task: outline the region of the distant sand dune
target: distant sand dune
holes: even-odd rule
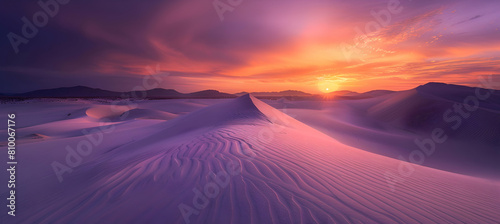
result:
[[[168,112],[150,109],[135,108],[131,109],[127,106],[107,105],[99,105],[90,108],[86,110],[86,115],[97,120],[101,120],[105,119],[109,121],[123,121],[133,119],[150,119],[169,120],[178,116]]]
[[[350,146],[394,158],[403,157],[407,158],[412,151],[421,149],[414,141],[428,139],[436,128],[441,129],[447,137],[446,142],[435,144],[435,151],[425,158],[423,165],[453,172],[476,176],[500,179],[500,173],[500,124],[500,92],[494,91],[487,99],[481,100],[477,99],[479,103],[477,109],[469,112],[463,105],[465,99],[475,99],[476,88],[436,83],[430,83],[411,90],[394,92],[372,98],[359,100],[348,100],[325,102],[302,101],[290,102],[286,106],[287,113],[292,114],[299,120]],[[464,118],[455,111],[456,105],[461,106],[468,117]],[[277,102],[271,102],[273,106],[281,108]],[[483,94],[491,91],[481,89]],[[474,104],[472,100],[468,104]]]
[[[86,110],[87,117],[88,116],[97,119],[116,119],[125,112],[131,109],[127,106],[111,105],[99,105],[90,108]]]
[[[120,119],[122,120],[135,119],[152,119],[165,120],[169,120],[174,118],[178,116],[178,115],[162,111],[155,110],[149,109],[141,109],[137,108],[125,112],[120,115]]]

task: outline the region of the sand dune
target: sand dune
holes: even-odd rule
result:
[[[438,145],[436,154],[431,157],[430,162],[435,164],[446,162],[461,166],[451,169],[463,171],[463,168],[470,170],[477,168],[482,172],[487,172],[493,175],[500,172],[500,165],[498,161],[500,142],[500,109],[497,105],[500,99],[499,95],[492,94],[487,100],[480,100],[475,97],[474,88],[440,84],[428,84],[415,89],[394,94],[382,102],[370,107],[367,111],[366,116],[389,125],[391,127],[417,135],[419,139],[429,138],[434,128],[439,128],[445,132],[448,137],[447,142]],[[469,97],[478,101],[478,108],[470,111],[464,106],[465,102],[473,102],[465,100]],[[460,110],[454,109],[459,105]]]
[[[178,116],[178,115],[162,111],[147,109],[141,109],[137,108],[126,112],[120,116],[125,119],[152,119],[165,120],[169,120],[174,118]]]
[[[27,135],[18,137],[17,139],[17,143],[23,144],[35,142],[42,141],[47,139],[50,137],[45,135],[37,133]],[[1,141],[0,143],[0,147],[7,147],[8,145],[8,141]]]
[[[99,105],[90,108],[86,110],[86,115],[93,118],[100,120],[103,119],[116,120],[123,114],[131,109],[131,108],[127,106],[111,105]]]
[[[347,146],[246,94],[239,98],[204,108],[186,115],[142,128],[142,132],[132,129],[111,133],[108,138],[136,139],[132,142],[121,141],[119,145],[103,145],[110,150],[95,151],[60,184],[53,179],[42,178],[50,175],[51,170],[42,168],[38,170],[40,178],[24,179],[24,187],[30,182],[38,187],[38,192],[28,193],[29,197],[19,199],[19,223],[183,223],[187,220],[191,223],[462,223],[498,223],[500,219],[500,182],[456,174],[426,167],[414,165],[415,171],[389,186],[386,172],[398,172],[402,162]],[[195,212],[190,215],[182,216],[181,209]]]
[[[411,90],[396,92],[373,98],[360,100],[349,100],[326,102],[288,102],[286,106],[287,113],[292,114],[299,120],[339,140],[345,144],[368,151],[394,158],[407,157],[413,150],[420,150],[414,141],[430,138],[434,129],[441,128],[448,138],[444,143],[436,144],[436,151],[430,156],[426,157],[424,165],[444,170],[477,176],[500,178],[500,165],[498,161],[500,154],[500,110],[499,106],[500,96],[495,92],[488,98],[484,100],[479,100],[478,108],[473,111],[467,111],[463,105],[465,99],[475,96],[475,88],[437,83],[432,83]],[[462,117],[455,109],[456,105],[462,105],[467,117]],[[483,94],[487,90],[480,90]]]
[[[148,119],[169,120],[178,116],[168,112],[151,109],[134,108],[132,109],[128,106],[103,105],[99,105],[86,110],[86,116],[99,120],[114,121],[121,121],[133,119]]]

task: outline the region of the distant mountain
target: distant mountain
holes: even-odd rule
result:
[[[373,97],[382,96],[388,94],[393,93],[396,91],[386,90],[371,90],[373,91],[369,91],[364,93],[358,94],[360,95]]]
[[[147,90],[146,92],[146,96],[150,98],[175,98],[183,96],[184,94],[177,91],[173,89],[169,89],[155,88],[156,89]]]
[[[249,93],[252,94],[255,97],[292,97],[296,96],[301,97],[309,96],[313,96],[314,95],[305,92],[294,90],[285,90],[287,91],[271,92],[253,92]],[[241,96],[247,94],[248,94],[248,92],[240,92],[240,93],[233,94],[237,96]]]
[[[235,98],[236,96],[236,95],[220,92],[216,90],[206,90],[202,91],[192,93],[186,94],[185,95],[189,98]]]
[[[385,95],[395,92],[396,91],[384,90],[371,90],[373,91],[363,92],[365,93],[360,93],[349,91],[336,91],[342,93],[341,95],[337,94],[334,95],[334,98],[337,99],[349,99],[353,100],[360,99],[364,99],[382,96]]]
[[[339,91],[335,91],[328,94],[331,94],[339,96],[350,96],[360,94],[357,92],[346,90],[341,90]]]
[[[0,94],[0,96],[5,97],[28,98],[102,98],[126,98],[146,96],[146,98],[163,98],[167,99],[196,98],[236,98],[236,96],[231,94],[221,92],[214,90],[207,90],[191,93],[181,93],[173,89],[165,89],[159,88],[148,90],[142,93],[140,92],[118,92],[105,90],[83,86],[76,86],[74,87],[63,87],[59,88],[38,90],[19,94]]]
[[[244,92],[235,93],[234,95],[239,96],[237,97],[242,96],[250,93],[248,92],[242,91]]]
[[[73,87],[64,87],[52,89],[46,89],[33,91],[25,93],[17,94],[13,94],[9,96],[23,97],[34,98],[57,97],[66,97],[70,98],[81,97],[120,97],[120,93],[96,88],[92,88],[84,86],[77,86]]]

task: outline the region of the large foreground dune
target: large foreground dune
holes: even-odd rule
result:
[[[140,118],[147,114],[148,119],[127,119],[121,122],[112,120],[108,125],[114,125],[114,129],[105,134],[101,143],[68,173],[64,174],[61,184],[57,179],[51,166],[55,160],[64,164],[68,154],[66,145],[77,147],[75,142],[82,141],[87,137],[75,134],[65,137],[55,132],[52,139],[27,144],[19,152],[23,162],[20,172],[20,184],[17,223],[260,223],[494,223],[500,222],[500,182],[457,174],[404,162],[347,146],[277,110],[250,95],[245,95],[236,99],[223,102],[165,121],[176,116],[168,114],[135,109],[133,114]],[[94,117],[88,117],[83,113],[77,119],[87,128],[96,126],[96,118],[109,117],[108,111],[94,109],[86,112]],[[27,129],[37,131],[35,126]]]

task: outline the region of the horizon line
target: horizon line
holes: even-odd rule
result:
[[[350,90],[346,89],[336,90],[330,92],[322,93],[312,93],[300,90],[292,89],[281,90],[265,91],[241,91],[233,93],[225,92],[220,90],[214,89],[204,89],[196,91],[190,92],[181,92],[175,89],[171,88],[167,88],[159,87],[147,89],[141,91],[148,91],[156,89],[169,90],[173,90],[179,93],[184,94],[189,94],[196,93],[204,91],[216,91],[222,93],[234,95],[244,93],[278,93],[290,91],[294,91],[303,93],[311,95],[324,95],[333,93],[338,92],[344,92],[346,91],[360,94],[369,92],[374,91],[395,91],[393,92],[401,91],[405,91],[417,88],[417,87],[422,86],[433,83],[437,84],[441,84],[461,86],[474,88],[478,88],[487,89],[480,86],[472,86],[463,84],[459,84],[440,82],[426,82],[428,83],[420,84],[413,88],[401,90],[383,89],[373,89],[368,91],[360,92]],[[132,92],[135,90],[123,91],[119,91],[88,86],[82,85],[75,85],[71,86],[63,86],[59,87],[38,89],[24,92],[12,93],[6,93],[0,92],[0,95],[11,95],[24,94],[37,91],[58,89],[63,88],[71,88],[82,87],[118,93],[123,93]],[[495,90],[500,90],[500,89],[492,89]]]

